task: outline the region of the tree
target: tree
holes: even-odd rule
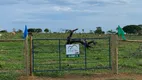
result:
[[[46,33],[50,32],[49,31],[49,29],[47,28],[43,31]]]
[[[84,33],[84,29],[82,29],[82,33]]]
[[[35,28],[35,32],[39,33],[43,31],[42,30],[41,28],[37,28],[36,30]]]
[[[29,27],[28,32],[38,32],[36,33],[42,32],[42,29],[40,28],[30,28]]]
[[[29,27],[28,32],[35,32],[35,28],[30,28]]]
[[[138,31],[138,35],[142,35],[142,29]],[[137,26],[141,27],[139,28],[142,28],[142,24],[141,24]]]
[[[108,34],[116,34],[116,32],[112,30],[108,30],[107,33]]]
[[[104,34],[106,32],[102,31],[101,27],[97,27],[97,29],[93,32],[96,34]]]
[[[67,29],[66,28],[65,33],[69,33],[70,31],[71,30]]]
[[[16,32],[16,30],[17,29],[13,28],[13,32]]]
[[[1,30],[0,32],[5,33],[7,33],[7,30]]]
[[[142,28],[142,24],[137,25]]]
[[[140,26],[136,25],[127,25],[123,27],[124,32],[128,33],[129,34],[135,34],[139,32],[141,29],[142,31],[142,28]]]
[[[16,32],[20,33],[24,32],[20,29]]]

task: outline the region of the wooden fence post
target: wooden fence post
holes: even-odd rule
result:
[[[28,57],[28,39],[27,37],[24,41],[25,53],[25,64],[26,76],[29,76],[29,67],[28,62],[29,64]]]
[[[32,34],[30,34],[30,76],[32,76]]]
[[[118,74],[118,36],[113,34],[111,36],[111,59],[112,67],[112,71],[114,74]]]

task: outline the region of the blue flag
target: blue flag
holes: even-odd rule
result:
[[[26,24],[25,26],[24,35],[24,39],[26,39],[28,35],[28,30]]]

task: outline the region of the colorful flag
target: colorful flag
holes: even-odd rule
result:
[[[118,36],[121,36],[123,40],[127,40],[126,39],[124,35],[125,33],[122,28],[118,25],[117,29],[118,31]]]
[[[28,32],[27,25],[25,25],[24,37],[24,39],[26,39],[28,35]]]

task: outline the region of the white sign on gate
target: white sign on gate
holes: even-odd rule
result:
[[[79,48],[79,44],[69,44],[67,45],[66,46],[66,53],[67,57],[79,57],[79,52],[80,54]]]

